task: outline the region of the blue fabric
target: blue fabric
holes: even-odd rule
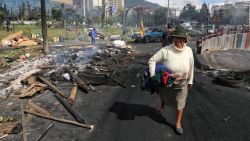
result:
[[[91,37],[94,38],[96,37],[96,32],[97,31],[93,30],[91,32]]]
[[[162,86],[164,85],[163,82],[163,73],[164,75],[166,71],[170,74],[172,74],[172,71],[165,66],[161,64],[157,64],[155,70],[155,76],[151,78],[150,75],[149,68],[147,68],[143,71],[143,75],[141,77],[141,84],[142,82],[141,89],[143,90],[147,90],[151,91],[151,95],[152,94],[157,90],[157,88],[161,87],[165,87],[170,86],[174,83],[174,79],[173,77],[169,77],[167,81],[167,86]]]

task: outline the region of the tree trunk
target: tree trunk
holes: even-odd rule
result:
[[[102,24],[101,22],[101,28],[105,27],[104,26],[105,14],[106,9],[105,11],[105,0],[102,0],[102,15],[101,20]]]
[[[49,53],[48,42],[47,31],[46,16],[46,9],[45,0],[41,0],[40,3],[41,1],[41,15],[42,27],[43,45],[44,51],[47,55]]]

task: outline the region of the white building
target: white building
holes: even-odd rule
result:
[[[111,6],[115,8],[116,10],[121,9],[125,8],[124,7],[124,0],[108,0],[109,7],[110,6]]]
[[[211,9],[211,16],[213,16],[215,12],[220,10],[221,8],[221,6],[217,5],[213,5]]]
[[[235,8],[242,9],[248,8],[250,5],[250,1],[247,1],[243,2],[239,2],[235,3]]]
[[[79,11],[80,15],[81,15],[85,17],[86,16],[92,16],[94,12],[94,10],[98,9],[97,8],[102,6],[102,0],[80,0],[79,6],[80,8],[80,13]],[[109,2],[107,1],[109,0],[105,0],[105,3]]]

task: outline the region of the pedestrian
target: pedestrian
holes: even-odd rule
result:
[[[172,42],[171,34],[173,33],[175,29],[173,25],[170,23],[167,25],[167,27],[163,33],[162,36],[162,47],[164,47],[171,44]]]
[[[183,112],[184,108],[185,108],[186,100],[188,92],[191,88],[193,83],[194,67],[194,61],[193,56],[192,49],[186,45],[188,37],[188,34],[184,28],[178,27],[177,27],[173,33],[172,37],[173,39],[173,43],[168,46],[164,47],[161,49],[149,59],[149,70],[151,78],[153,79],[155,75],[155,71],[156,65],[157,63],[161,63],[169,69],[172,73],[170,74],[174,79],[174,84],[169,87],[162,87],[158,89],[158,93],[161,100],[161,106],[159,112],[162,112],[167,101],[167,95],[175,95],[176,97],[176,108],[177,112],[176,123],[175,128],[176,126],[176,132],[179,134],[183,134],[183,130],[181,124]]]
[[[96,39],[95,41],[96,35],[96,29],[94,27],[91,31],[90,38],[91,36],[91,44],[94,45],[96,44]]]

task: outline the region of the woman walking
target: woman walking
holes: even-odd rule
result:
[[[179,134],[183,134],[183,130],[181,124],[183,112],[184,108],[185,108],[186,100],[188,94],[188,90],[191,89],[193,83],[194,67],[194,62],[192,49],[186,45],[188,37],[188,34],[184,28],[178,27],[177,27],[173,33],[172,37],[173,39],[173,43],[168,46],[164,47],[155,54],[149,59],[149,69],[151,77],[155,77],[155,68],[157,63],[161,63],[167,67],[172,73],[171,75],[174,79],[174,84],[170,87],[163,87],[158,90],[159,95],[161,100],[161,105],[160,112],[162,112],[164,108],[164,106],[167,101],[167,95],[172,94],[176,95],[176,101],[177,105],[176,108],[177,112],[176,123],[175,128],[176,126],[176,132]]]

